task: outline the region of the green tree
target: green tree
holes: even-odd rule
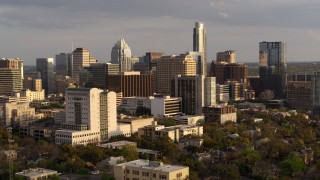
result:
[[[136,146],[132,145],[126,145],[122,148],[121,153],[121,154],[126,160],[127,161],[132,161],[138,159],[138,154]]]
[[[147,116],[151,115],[151,110],[150,109],[143,106],[138,106],[136,110],[135,115],[138,116],[149,115]]]
[[[281,173],[284,175],[289,175],[293,177],[299,175],[300,175],[306,171],[307,169],[307,167],[301,158],[301,157],[295,154],[291,154],[290,156],[281,162]]]
[[[176,125],[176,121],[174,119],[170,118],[164,118],[163,123],[164,126],[166,127],[171,126],[175,126]]]

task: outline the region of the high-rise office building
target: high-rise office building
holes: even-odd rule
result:
[[[311,86],[311,81],[288,81],[287,84],[286,99],[290,107],[295,109],[304,110],[308,110],[308,112],[311,108],[311,103],[309,102],[312,102],[311,93],[312,95]]]
[[[312,111],[313,115],[314,115],[318,118],[320,118],[320,72],[314,72],[311,79],[311,87],[312,97],[311,95],[312,101]]]
[[[101,138],[100,131],[100,94],[103,90],[95,88],[90,89],[84,88],[70,88],[66,90],[66,108],[65,123],[62,124],[62,129],[55,132],[55,138],[56,144],[60,144],[64,143],[68,144],[77,145],[83,144],[84,145],[91,143],[99,143]]]
[[[216,90],[215,78],[213,77],[205,77],[204,75],[188,76],[183,76],[177,75],[172,82],[172,89],[171,87],[172,92],[171,95],[182,98],[182,112],[190,115],[201,114],[202,114],[202,107],[206,105],[206,106],[210,106],[216,104],[216,100],[215,96]]]
[[[72,76],[72,68],[73,64],[72,59],[72,53],[61,53],[57,55],[56,56],[55,63],[55,67],[56,75],[60,75],[73,77]]]
[[[159,57],[164,56],[164,53],[162,52],[147,52],[146,55],[146,62],[149,66],[149,70],[152,70],[153,66],[155,69],[156,65],[156,60],[154,59],[161,58]]]
[[[104,142],[108,140],[111,136],[112,132],[115,132],[117,129],[117,114],[116,97],[116,93],[111,91],[105,91],[100,93],[100,131],[101,141]]]
[[[247,84],[248,72],[248,66],[244,64],[234,63],[216,63],[213,61],[212,60],[210,72],[210,76],[216,77],[216,80],[217,84],[223,84],[227,81],[229,80],[232,81],[236,81]]]
[[[45,93],[48,95],[49,94],[53,94],[55,91],[54,79],[53,62],[53,58],[37,58],[36,61],[36,70],[39,74],[42,81],[42,88],[45,89]]]
[[[118,75],[109,75],[107,79],[108,87],[109,90],[114,91],[118,93],[122,92],[122,96],[125,97],[129,97],[133,96],[144,97],[152,96],[154,92],[153,93],[152,81],[153,79],[151,74],[140,74],[140,72],[136,72],[132,71],[133,72],[121,72],[120,71]]]
[[[119,66],[118,64],[104,63],[93,63],[95,64],[90,64],[90,66],[88,67],[84,67],[84,69],[82,69],[86,72],[80,72],[80,74],[84,73],[88,73],[86,78],[83,80],[81,77],[80,80],[80,84],[84,85],[86,87],[94,87],[102,89],[107,89],[107,79],[109,75],[117,75],[119,72]]]
[[[204,60],[201,52],[197,52],[191,51],[186,53],[187,55],[191,55],[196,62],[196,74],[199,75],[205,75],[206,77],[207,73],[207,64]]]
[[[34,91],[42,91],[42,80],[40,79],[35,78],[30,76],[26,76],[23,81],[23,89],[26,89],[24,90],[28,89]]]
[[[222,52],[218,52],[216,55],[216,62],[219,63],[225,62],[226,63],[236,63],[236,55],[234,50],[227,50],[229,51]]]
[[[283,97],[286,84],[287,65],[286,62],[286,43],[282,42],[268,42],[264,41],[259,43],[259,75],[263,82],[263,88],[273,90],[277,97]]]
[[[0,59],[0,95],[13,95],[17,92],[19,92],[22,90],[23,68],[23,61],[19,59]]]
[[[193,30],[193,51],[202,53],[201,54],[201,58],[194,59],[197,61],[197,69],[199,69],[198,73],[196,74],[201,75],[207,75],[207,67],[206,48],[206,30],[203,22],[197,22],[195,23],[195,27]]]
[[[171,81],[176,75],[187,76],[195,76],[196,74],[196,61],[191,57],[193,56],[189,55],[182,54],[178,56],[172,55],[174,56],[163,56],[157,59],[156,66],[156,92],[161,94],[168,95],[171,93]]]
[[[131,51],[130,47],[128,45],[125,41],[125,40],[121,38],[121,39],[117,41],[117,42],[112,49],[111,54],[111,63],[114,64],[119,64],[119,70],[120,72],[131,71],[133,66]]]
[[[74,79],[78,82],[79,80],[79,73],[82,68],[90,66],[90,64],[95,63],[98,61],[90,54],[86,48],[77,48],[73,51],[72,56],[72,71],[73,71],[72,75]]]

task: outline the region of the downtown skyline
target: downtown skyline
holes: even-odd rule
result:
[[[215,54],[220,51],[233,50],[237,53],[237,62],[259,62],[259,41],[282,41],[287,43],[288,57],[288,62],[303,61],[319,61],[317,54],[320,44],[320,30],[314,19],[320,13],[316,10],[320,7],[320,2],[313,0],[296,0],[290,1],[286,0],[262,2],[247,0],[214,1],[204,0],[195,2],[190,0],[185,1],[181,0],[171,1],[167,0],[159,2],[142,0],[132,1],[104,1],[96,0],[88,2],[84,1],[41,1],[37,0],[12,2],[0,0],[0,39],[4,42],[0,46],[0,53],[3,58],[18,57],[22,59],[26,65],[35,64],[36,58],[47,57],[52,57],[62,52],[71,52],[73,47],[85,47],[101,62],[109,62],[111,58],[111,50],[115,42],[120,38],[124,38],[130,46],[133,56],[141,56],[150,51],[162,51],[167,55],[184,53],[192,50],[192,29],[196,21],[204,22],[207,30],[207,62],[215,60]]]

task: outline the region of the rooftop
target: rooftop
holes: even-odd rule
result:
[[[189,167],[176,165],[163,164],[162,162],[152,161],[139,159],[137,160],[136,160],[120,164],[116,165],[119,166],[121,166],[136,167],[144,169],[150,169],[158,171],[168,172],[172,172],[187,168]]]
[[[120,141],[114,142],[103,144],[97,145],[100,147],[106,148],[109,147],[114,147],[123,146],[131,144],[132,145],[136,145],[136,144],[135,142],[127,141],[123,140],[125,141]]]
[[[48,175],[53,174],[57,174],[57,171],[52,170],[48,169],[40,168],[34,168],[32,169],[24,170],[21,172],[16,173],[16,175],[19,175],[27,177],[36,177],[41,175],[50,174]]]

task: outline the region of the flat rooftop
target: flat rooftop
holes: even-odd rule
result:
[[[157,171],[168,172],[172,172],[184,169],[189,167],[176,165],[163,164],[162,162],[152,161],[140,159],[138,160],[136,160],[120,164],[116,165],[119,166],[135,167],[145,169]]]
[[[106,148],[111,147],[115,147],[128,145],[132,144],[130,145],[136,145],[136,142],[126,141],[117,141],[115,142],[108,143],[97,145],[100,147]]]
[[[43,175],[45,175],[49,174],[49,175],[53,174],[57,174],[58,172],[53,170],[41,168],[35,168],[31,169],[23,170],[22,172],[14,173],[17,175],[28,177],[35,177]]]

